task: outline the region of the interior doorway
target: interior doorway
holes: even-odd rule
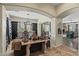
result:
[[[17,35],[17,28],[18,22],[12,21],[11,24],[12,29],[11,27],[12,33],[12,39],[16,39]]]
[[[78,49],[78,29],[79,25],[78,24],[78,20],[76,16],[74,15],[77,15],[73,13],[73,14],[66,16],[68,17],[63,18],[63,39],[65,44],[70,48],[77,51]],[[73,16],[73,17],[72,18],[72,16]]]

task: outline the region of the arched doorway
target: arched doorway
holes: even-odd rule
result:
[[[78,12],[79,8],[77,7],[76,8],[72,8],[72,9],[67,10],[63,12],[58,17],[60,17],[61,18],[61,20],[64,20],[62,24],[63,27],[62,27],[62,31],[65,33],[66,31],[71,30],[71,32],[73,33],[72,31],[75,31],[77,36],[77,38],[74,39],[72,38],[70,41],[72,41],[73,42],[74,40],[75,44],[71,43],[68,45],[72,50],[74,49],[78,51],[78,42],[79,42],[78,38],[79,39],[79,30],[78,29],[79,29],[79,20],[78,20],[78,14],[79,14]],[[64,35],[64,37],[70,36],[69,35]],[[73,37],[73,35],[71,34],[72,36],[71,37]],[[74,47],[74,45],[77,45]],[[73,30],[72,30],[73,27]],[[68,43],[69,41],[67,42]],[[66,25],[68,25],[66,26]],[[63,29],[63,28],[65,28]],[[72,15],[72,16],[71,16]],[[70,24],[70,25],[69,25]],[[64,29],[65,29],[65,30]],[[69,32],[68,32],[69,33]],[[66,39],[65,39],[66,40]]]
[[[39,31],[36,31],[39,36],[41,35],[41,25],[42,23],[47,23],[48,24],[48,21],[50,24],[51,25],[51,23],[50,23],[52,20],[51,19],[53,19],[53,16],[51,16],[49,14],[42,12],[41,11],[39,12],[39,10],[38,11],[37,10],[35,11],[35,10],[31,10],[27,8],[21,7],[20,6],[10,6],[8,7],[8,6],[5,6],[6,9],[7,19],[8,21],[5,22],[9,22],[6,24],[9,25],[8,27],[6,26],[6,28],[9,28],[6,31],[8,30],[9,31],[8,33],[7,32],[4,34],[9,35],[6,37],[6,39],[9,39],[10,38],[11,40],[9,40],[9,41],[7,40],[4,41],[7,42],[8,41],[10,43],[10,41],[12,40],[12,38],[15,39],[18,36],[18,34],[16,36],[12,37],[12,35],[11,34],[14,33],[15,36],[15,32],[12,32],[11,29],[10,29],[11,27],[16,27],[17,28],[16,24],[17,25],[17,22],[18,24],[20,23],[20,24],[22,24],[22,26],[21,25],[19,29],[21,29],[22,28],[21,32],[23,30],[25,30],[23,29],[24,27],[28,27],[26,29],[29,29],[30,30],[31,29],[31,26],[29,26],[30,23],[29,22],[37,23],[38,25],[35,26],[35,24],[34,25],[35,28],[37,26],[37,29],[33,29],[33,30],[39,30]],[[29,23],[28,26],[25,26],[23,25],[23,22]],[[50,31],[52,29],[50,28],[50,30],[47,30],[47,31],[52,32]],[[6,52],[6,48],[4,47],[5,50],[4,52]],[[9,26],[14,24],[14,26]],[[29,12],[31,16],[29,16]],[[16,31],[17,29],[15,30],[15,29],[12,29]],[[8,44],[6,43],[6,47]],[[43,21],[43,19],[45,20]],[[13,20],[14,22],[12,22]],[[51,27],[51,26],[48,26]],[[12,7],[14,7],[12,8]],[[11,24],[11,23],[13,23]],[[27,10],[28,9],[28,10]],[[23,22],[22,21],[23,21]],[[38,22],[39,21],[39,22]],[[18,23],[19,22],[19,23]],[[22,23],[21,23],[22,22]],[[24,27],[23,27],[24,26]],[[23,28],[22,28],[23,27]],[[19,30],[20,31],[20,30]],[[48,35],[49,35],[49,34]],[[9,37],[9,38],[8,37]]]

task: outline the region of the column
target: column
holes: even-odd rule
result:
[[[63,44],[63,40],[62,31],[62,27],[63,23],[62,25],[62,19],[60,18],[55,18],[55,40],[54,44],[55,42],[55,47],[59,46]],[[60,27],[61,33],[62,34],[58,34],[58,30]]]
[[[55,31],[56,33],[55,26],[56,28],[55,23],[55,18],[51,18],[51,35],[50,44],[50,48],[53,48],[55,46],[55,42],[54,44],[56,34]]]
[[[42,43],[42,47],[43,53],[46,53],[47,49],[47,45],[46,47],[47,41],[43,42]]]
[[[38,36],[41,36],[41,23],[38,22],[37,25],[37,32]]]
[[[78,22],[78,57],[79,55],[79,20]]]
[[[2,5],[0,5],[0,55],[5,55],[6,53],[6,10],[4,6]]]
[[[30,46],[32,45],[29,44],[27,45],[26,46],[26,56],[30,56]]]
[[[58,34],[58,29],[59,27],[62,31],[62,19],[60,18],[51,18],[51,35],[50,44],[51,48],[56,47],[62,44],[63,42],[62,34]]]
[[[2,6],[0,4],[0,56],[2,53]]]

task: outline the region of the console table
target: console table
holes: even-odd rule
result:
[[[32,44],[41,43],[42,43],[42,49],[43,53],[46,53],[47,47],[47,45],[46,45],[49,40],[50,39],[46,40],[40,40],[42,39],[38,40],[29,40],[28,42],[24,42],[20,39],[16,39],[12,41],[15,42],[20,40],[22,46],[26,46],[26,56],[29,56],[30,54],[30,48]]]
[[[40,43],[42,43],[42,49],[45,54],[47,49],[46,43],[47,45],[47,41],[50,41],[48,40],[39,40],[33,41],[29,40],[29,41],[25,43],[23,42],[22,41],[22,45],[26,45],[26,55],[29,56],[30,54],[30,48],[31,44]]]

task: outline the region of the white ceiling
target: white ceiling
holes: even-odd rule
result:
[[[79,22],[79,12],[74,12],[76,13],[73,13],[69,15],[64,18],[63,17],[63,22]]]
[[[50,18],[38,13],[25,11],[7,11],[7,15],[15,17],[18,17],[24,19],[30,19],[40,21],[42,23],[43,22],[50,21],[52,20]],[[44,20],[45,21],[43,21],[43,20]]]
[[[60,5],[64,3],[36,3],[36,5],[41,6],[42,6],[46,5],[44,6],[49,5],[56,7],[60,6]]]
[[[64,3],[51,3],[51,5],[56,6],[54,7],[59,6]]]
[[[46,12],[36,9],[27,7],[28,8],[23,7],[13,6],[9,6],[7,5],[5,6],[7,11],[17,11],[15,12],[22,11],[26,11],[31,12],[38,13],[42,15],[44,15],[50,18],[53,17],[52,15]],[[39,5],[43,6],[42,5],[42,4],[38,4]],[[27,4],[22,4],[25,5]],[[45,6],[46,6],[46,5],[45,4]],[[37,5],[37,4],[36,4],[36,5]]]
[[[37,19],[40,17],[45,17],[45,16],[38,13],[25,11],[7,11],[7,14],[13,16],[24,18],[28,18]]]

